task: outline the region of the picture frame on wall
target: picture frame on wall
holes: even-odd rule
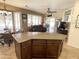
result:
[[[27,14],[22,14],[22,19],[27,19]]]
[[[78,14],[77,18],[75,27],[78,28],[79,28],[79,16]]]

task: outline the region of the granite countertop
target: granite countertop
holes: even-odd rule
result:
[[[27,32],[23,33],[19,33],[15,34],[12,35],[17,42],[20,43],[21,43],[28,40],[33,39],[46,39],[59,40],[64,40],[66,37],[66,35],[61,34],[57,33],[53,33],[41,32]]]

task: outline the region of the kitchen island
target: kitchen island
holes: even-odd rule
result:
[[[39,32],[29,32],[25,33],[21,33],[15,34],[13,36],[15,40],[15,49],[16,55],[18,59],[32,59],[45,58],[43,59],[47,58],[58,59],[58,58],[60,55],[62,50],[63,44],[63,42],[66,37],[67,36],[62,34],[56,33],[49,33],[43,32],[45,33]]]

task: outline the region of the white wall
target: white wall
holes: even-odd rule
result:
[[[63,19],[64,14],[64,10],[57,10],[57,12],[52,14],[52,16],[56,18],[57,19]]]
[[[72,46],[73,47],[79,48],[79,28],[75,28],[76,21],[77,19],[77,15],[79,15],[79,1],[76,1],[72,11],[74,12],[71,14],[71,23],[69,33],[68,41],[68,45]]]

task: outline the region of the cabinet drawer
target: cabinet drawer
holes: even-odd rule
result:
[[[31,45],[31,40],[27,41],[22,43],[22,47],[32,46]]]
[[[38,39],[34,39],[32,42],[33,45],[41,45],[46,44],[46,40],[39,39],[38,41]]]
[[[63,40],[47,40],[47,44],[60,44],[62,41]]]

